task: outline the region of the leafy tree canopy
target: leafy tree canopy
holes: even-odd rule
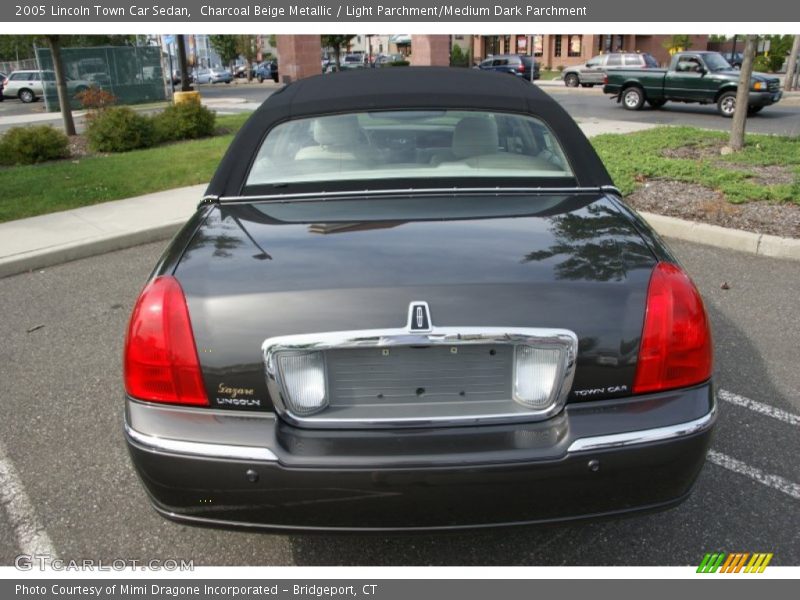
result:
[[[237,59],[240,53],[239,47],[237,41],[237,36],[233,35],[209,35],[209,43],[225,65],[229,65]]]
[[[47,46],[46,35],[1,35],[0,40],[0,61],[10,61],[35,58],[34,46]],[[133,35],[60,35],[61,47],[89,47],[110,45],[114,46],[135,45],[137,36]]]

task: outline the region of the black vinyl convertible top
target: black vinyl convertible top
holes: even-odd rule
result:
[[[575,122],[559,104],[535,85],[517,76],[474,69],[437,67],[392,67],[376,69],[362,69],[312,77],[291,83],[269,97],[244,125],[234,139],[207,189],[207,195],[236,196],[241,194],[251,164],[266,133],[276,125],[287,120],[348,112],[412,109],[488,110],[532,115],[546,123],[559,139],[580,187],[596,187],[614,184],[593,148]]]

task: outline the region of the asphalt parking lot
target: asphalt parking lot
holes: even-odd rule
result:
[[[697,565],[706,551],[774,552],[773,565],[800,565],[800,484],[800,419],[800,371],[797,367],[800,322],[796,301],[800,295],[800,264],[672,241],[671,245],[694,277],[706,299],[714,328],[718,388],[729,392],[720,403],[720,415],[710,458],[689,501],[671,511],[619,520],[436,535],[283,535],[188,527],[163,520],[150,507],[128,459],[122,435],[121,349],[125,326],[134,299],[165,244],[159,242],[0,280],[0,412],[0,506],[0,564],[9,565],[22,546],[46,548],[64,559],[191,559],[198,565]]]

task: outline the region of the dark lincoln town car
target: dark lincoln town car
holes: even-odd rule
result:
[[[666,246],[624,202],[587,138],[559,105],[525,80],[471,69],[407,68],[354,71],[296,81],[275,93],[252,116],[233,141],[196,212],[168,246],[135,304],[125,343],[125,432],[132,460],[157,511],[170,519],[214,525],[339,530],[443,529],[546,522],[668,508],[686,499],[702,467],[716,414],[709,323],[698,291]]]

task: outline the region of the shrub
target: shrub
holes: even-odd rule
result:
[[[771,53],[768,57],[769,71],[774,73],[781,69],[784,63],[784,61],[788,60],[788,56],[783,56],[777,53]]]
[[[215,129],[216,119],[215,113],[203,106],[198,102],[186,102],[170,105],[162,112],[158,114],[153,118],[156,136],[158,142],[174,141],[188,139],[195,139],[213,135]]]
[[[410,66],[410,61],[406,60],[398,60],[387,63],[391,67],[405,67]]]
[[[562,64],[557,66],[557,70],[560,72],[563,72],[566,67]]]
[[[154,124],[152,118],[142,115],[127,107],[110,107],[96,112],[87,123],[86,135],[90,146],[93,150],[101,152],[123,152],[135,149],[153,146],[156,141]]]
[[[90,109],[97,110],[107,108],[116,104],[117,98],[111,93],[98,87],[90,87],[76,94],[76,98],[84,109]]]
[[[65,158],[69,156],[68,139],[64,133],[46,125],[39,126],[15,127],[8,130],[0,139],[0,165],[33,164],[50,160]]]
[[[770,63],[769,58],[762,55],[758,55],[760,56],[756,56],[753,65],[753,71],[758,72],[770,72]]]
[[[457,44],[453,44],[451,52],[450,61],[450,66],[455,67],[470,67],[470,58],[468,53],[463,51],[463,49]]]

